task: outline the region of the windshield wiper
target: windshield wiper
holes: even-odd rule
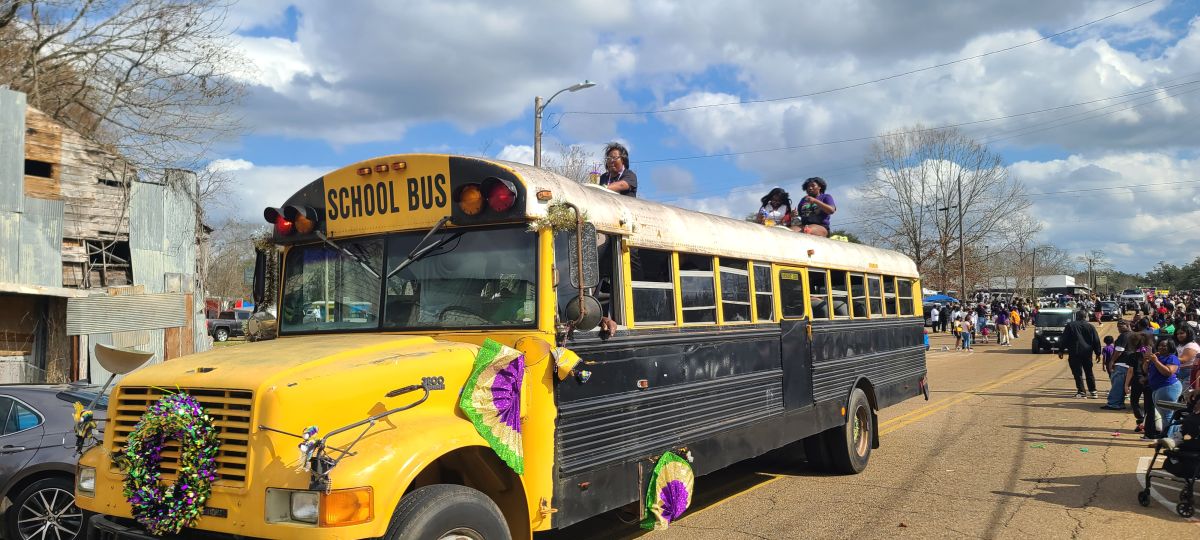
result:
[[[437,232],[449,221],[450,217],[443,217],[413,248],[403,261],[402,261],[393,269],[387,273],[384,279],[386,281],[405,268],[423,257],[435,249],[440,247],[449,242],[462,236],[462,232],[452,235],[427,246],[424,246],[425,242],[433,235]]]
[[[369,265],[367,260],[360,254],[354,253],[346,249],[335,243],[324,235],[321,231],[317,231],[316,235],[324,242],[335,249],[351,257],[374,277],[379,280],[380,275],[373,269]]]

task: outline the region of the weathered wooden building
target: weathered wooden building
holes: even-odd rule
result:
[[[135,347],[155,352],[156,362],[209,348],[203,320],[202,260],[203,236],[199,222],[197,180],[191,172],[177,170],[153,175],[134,170],[118,156],[27,105],[24,94],[0,88],[0,307],[0,382],[55,382],[107,376],[93,359],[92,349],[96,343]]]

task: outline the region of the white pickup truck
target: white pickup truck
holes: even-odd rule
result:
[[[1121,308],[1125,310],[1137,311],[1146,298],[1145,294],[1139,289],[1126,289],[1121,294],[1119,298]]]

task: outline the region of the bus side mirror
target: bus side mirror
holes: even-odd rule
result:
[[[570,282],[573,288],[591,288],[598,286],[599,274],[597,239],[597,232],[593,223],[583,223],[568,240]]]
[[[252,293],[256,309],[260,309],[263,304],[265,297],[266,252],[258,248],[256,251]]]
[[[602,317],[602,308],[599,301],[593,296],[584,295],[570,299],[565,307],[564,313],[568,320],[579,321],[574,328],[581,331],[589,331],[595,329],[599,324]]]

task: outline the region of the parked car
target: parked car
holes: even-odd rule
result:
[[[1034,335],[1032,341],[1032,354],[1052,351],[1059,346],[1065,326],[1073,319],[1074,311],[1066,308],[1048,308],[1039,310],[1035,322]]]
[[[95,398],[101,387],[77,384],[63,385],[0,385],[0,491],[11,503],[5,514],[5,538],[9,540],[25,540],[49,538],[64,539],[80,538],[84,525],[84,514],[74,504],[74,479],[76,468],[73,404],[77,402],[87,405]],[[95,408],[97,421],[104,419],[108,398],[101,397]]]
[[[233,310],[229,311],[223,311],[219,313],[217,318],[211,318],[206,320],[207,330],[208,334],[216,341],[221,342],[227,341],[231,337],[237,337],[245,335],[245,324],[250,318],[253,312],[249,310]]]

